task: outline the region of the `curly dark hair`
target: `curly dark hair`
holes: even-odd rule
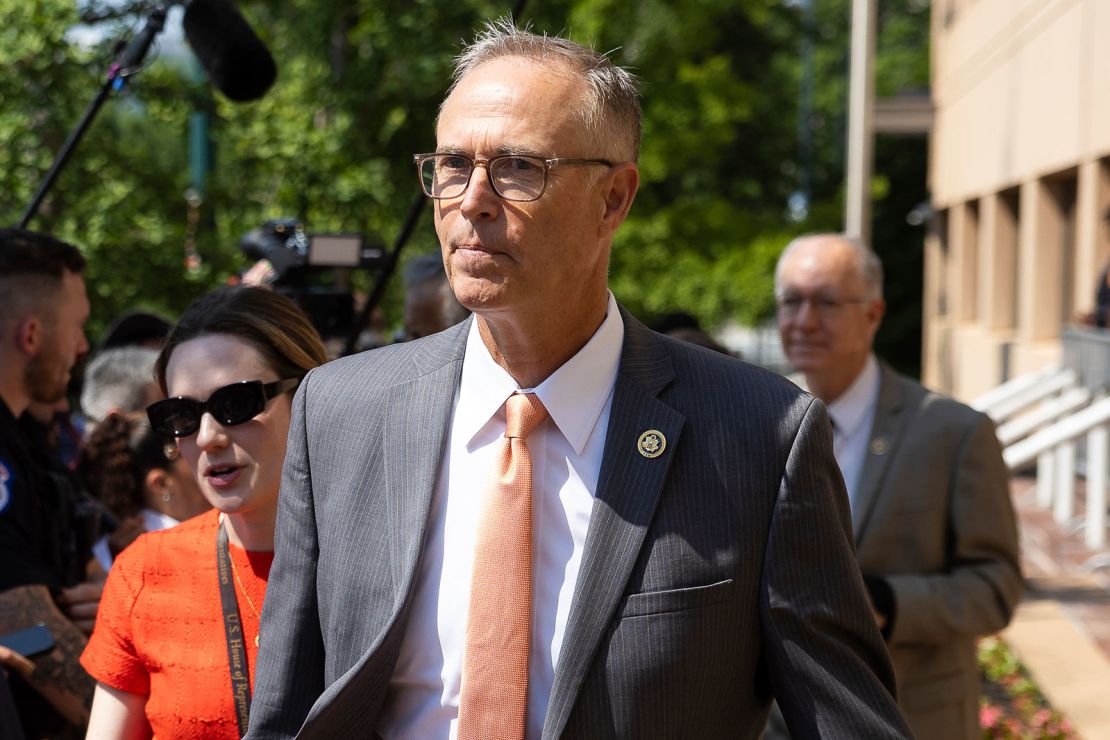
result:
[[[144,415],[127,415],[112,413],[98,425],[81,450],[77,465],[77,472],[86,489],[120,519],[136,516],[144,507],[143,487],[146,474],[153,469],[168,470],[171,462],[166,453],[165,440],[152,431]]]

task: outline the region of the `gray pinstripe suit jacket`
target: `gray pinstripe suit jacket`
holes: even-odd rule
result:
[[[892,697],[891,666],[867,605],[851,542],[848,506],[831,448],[831,431],[823,406],[784,379],[728,358],[662,337],[624,313],[626,332],[594,510],[542,737],[758,737],[774,694],[797,738],[888,738],[909,736]],[[274,563],[266,600],[249,737],[371,737],[384,703],[404,629],[464,351],[468,322],[436,336],[333,362],[309,374],[296,396],[282,486]],[[637,438],[647,428],[662,431],[669,443],[662,457],[647,460],[636,451]]]

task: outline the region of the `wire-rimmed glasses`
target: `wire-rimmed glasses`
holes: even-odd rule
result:
[[[454,153],[431,153],[414,155],[422,190],[429,197],[435,199],[447,199],[461,196],[466,191],[476,166],[486,167],[493,191],[503,199],[516,202],[529,202],[538,199],[546,189],[548,171],[553,167],[571,165],[601,165],[612,167],[612,161],[600,159],[546,158],[532,155],[512,154],[499,155],[485,159],[476,159],[464,154]]]
[[[803,306],[808,303],[811,308],[823,319],[830,319],[836,317],[845,306],[852,304],[866,303],[869,299],[863,298],[838,298],[820,295],[805,295],[794,293],[787,293],[775,296],[779,315],[789,318],[795,317],[800,313]]]

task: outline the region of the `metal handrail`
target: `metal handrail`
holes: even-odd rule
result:
[[[993,404],[984,412],[999,424],[1040,403],[1059,393],[1075,386],[1077,379],[1076,373],[1069,369],[1063,369],[1039,380],[1036,384],[1021,390]]]
[[[1077,450],[1081,441],[1086,442],[1086,513],[1083,523],[1087,547],[1103,547],[1107,538],[1107,476],[1110,471],[1110,378],[1110,331],[1072,325],[1062,330],[1062,365],[1017,378],[981,396],[972,404],[999,423],[998,438],[1005,447],[1004,460],[1011,471],[1023,470],[1036,460],[1036,499],[1038,506],[1051,507],[1056,523],[1066,525],[1074,512]]]
[[[970,406],[977,410],[990,415],[990,410],[997,404],[1008,401],[1012,396],[1026,391],[1062,369],[1059,365],[1051,365],[1036,372],[1026,374],[1012,379],[988,391],[971,401]]]
[[[1066,417],[1055,423],[1006,448],[1004,452],[1004,459],[1007,465],[1012,471],[1020,469],[1037,459],[1040,454],[1049,451],[1066,442],[1074,442],[1098,426],[1110,423],[1110,397],[1103,397],[1081,411]]]
[[[1074,511],[1076,445],[1080,438],[1086,437],[1087,447],[1086,512],[1084,525],[1086,545],[1093,548],[1102,547],[1106,541],[1107,503],[1107,474],[1110,469],[1110,397],[1101,397],[1089,406],[1053,424],[1006,448],[1003,455],[1007,465],[1013,472],[1037,460],[1037,503],[1045,507],[1052,506],[1054,520],[1063,526],[1071,519]]]
[[[1063,365],[1076,373],[1078,383],[1095,393],[1102,393],[1110,391],[1110,331],[1093,327],[1069,326],[1062,329],[1061,340]]]
[[[998,441],[1004,446],[1009,446],[1032,434],[1040,428],[1084,407],[1092,400],[1092,394],[1087,388],[1079,387],[1067,390],[1056,398],[1050,399],[1031,411],[1000,425],[997,430]]]

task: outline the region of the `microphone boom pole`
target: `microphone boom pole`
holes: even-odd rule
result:
[[[39,208],[78,144],[87,131],[96,115],[111,92],[120,90],[127,79],[143,61],[156,36],[163,30],[166,14],[166,6],[161,4],[151,10],[144,27],[131,41],[109,68],[106,79],[75,128],[70,133],[18,224],[18,228],[25,229]]]

